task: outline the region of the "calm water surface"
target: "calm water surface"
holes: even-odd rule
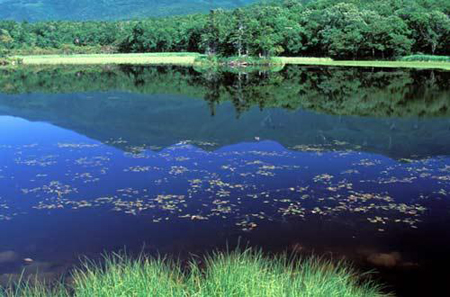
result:
[[[0,79],[0,283],[17,278],[25,267],[26,276],[39,272],[40,277],[52,279],[68,271],[83,254],[94,259],[105,251],[119,251],[125,247],[131,253],[162,253],[183,257],[241,243],[260,247],[269,252],[289,252],[349,259],[362,270],[377,269],[376,277],[401,296],[412,296],[445,288],[450,264],[450,112],[449,72],[437,71],[293,67],[276,72],[212,72],[183,68],[106,67],[100,68],[54,68],[3,70]],[[23,258],[33,258],[33,264],[26,264]]]

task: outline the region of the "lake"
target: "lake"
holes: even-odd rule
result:
[[[375,270],[374,277],[400,296],[429,295],[448,285],[450,257],[450,73],[445,71],[330,67],[287,67],[283,69],[231,69],[227,71],[171,67],[110,66],[99,67],[77,67],[9,69],[0,70],[0,285],[19,278],[22,272],[51,280],[64,274],[84,256],[95,259],[105,252],[125,250],[131,254],[164,254],[180,257],[238,246],[255,246],[272,253],[285,252],[350,260],[362,271]]]

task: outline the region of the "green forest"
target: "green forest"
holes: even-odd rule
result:
[[[450,1],[444,0],[321,0],[313,1],[287,0],[259,3],[230,10],[214,9],[208,13],[135,20],[101,21],[61,21],[21,22],[5,20],[0,21],[0,55],[106,53],[177,52],[197,52],[220,56],[280,56],[329,57],[336,59],[393,59],[412,54],[450,55]]]

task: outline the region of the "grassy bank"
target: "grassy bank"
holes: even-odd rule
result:
[[[84,297],[99,296],[103,297],[116,296],[189,296],[204,297],[221,296],[254,297],[306,296],[315,297],[354,297],[359,296],[364,297],[387,296],[381,293],[378,286],[369,282],[362,282],[354,273],[344,265],[314,259],[299,261],[289,261],[285,256],[271,259],[263,257],[261,253],[248,250],[243,252],[233,252],[228,254],[218,253],[206,258],[202,265],[196,261],[192,261],[187,271],[181,269],[179,263],[158,259],[142,258],[138,260],[132,260],[126,257],[115,255],[106,258],[106,263],[101,267],[93,263],[88,263],[81,269],[74,272],[70,287],[62,285],[56,285],[51,290],[43,286],[34,286],[23,284],[17,288],[4,291],[2,295],[18,297],[77,296]]]
[[[164,64],[179,65],[184,65],[188,66],[193,65],[196,58],[201,55],[197,53],[147,53],[143,54],[104,54],[82,55],[51,55],[29,56],[16,56],[22,60],[24,65],[94,65],[117,64],[131,64],[160,65]]]
[[[213,67],[226,66],[238,67],[252,65],[266,66],[264,65],[280,66],[289,64],[298,65],[306,65],[366,67],[406,68],[429,69],[439,69],[450,70],[450,63],[445,59],[439,58],[430,59],[429,56],[426,60],[417,58],[406,58],[399,61],[336,61],[329,58],[280,57],[267,59],[250,57],[242,58],[209,58],[204,55],[197,53],[145,53],[141,54],[108,54],[86,55],[50,55],[28,56],[15,56],[22,61],[24,65],[93,65],[116,64],[155,65],[162,65],[167,64],[185,66],[192,66],[196,65]]]
[[[351,60],[347,61],[341,60],[336,61],[331,59],[309,58],[285,57],[280,57],[281,61],[286,64],[301,65],[312,65],[335,66],[364,67],[375,67],[398,68],[405,68],[428,69],[437,69],[450,70],[450,62],[442,61],[435,61],[431,60],[427,61],[410,60],[392,61],[363,61]]]
[[[401,59],[403,61],[417,61],[436,62],[450,62],[450,56],[446,56],[426,55],[421,55],[420,54],[416,55],[406,56]]]
[[[2,57],[0,57],[0,66],[5,66],[14,65],[12,66],[22,64],[22,60],[18,58]]]

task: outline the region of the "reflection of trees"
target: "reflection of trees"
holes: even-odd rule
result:
[[[309,67],[288,67],[282,72],[237,70],[225,71],[207,71],[197,72],[191,68],[126,66],[114,67],[33,68],[10,70],[4,69],[0,71],[0,91],[6,93],[70,93],[96,91],[123,91],[147,94],[176,94],[205,99],[213,116],[217,105],[228,100],[234,105],[238,117],[253,106],[264,108],[277,107],[289,109],[303,108],[331,114],[394,117],[411,116],[436,116],[449,115],[450,109],[448,84],[450,73],[441,71],[393,70],[367,68]]]
[[[69,69],[27,68],[22,71],[0,70],[0,91],[12,93],[35,93],[30,96],[6,96],[0,93],[0,113],[32,120],[49,122],[102,141],[113,139],[119,135],[134,145],[154,145],[163,147],[188,139],[204,142],[213,142],[221,145],[246,141],[258,135],[263,139],[272,139],[288,147],[299,145],[328,145],[334,147],[335,141],[348,143],[365,151],[373,151],[398,157],[435,155],[448,153],[448,143],[449,123],[447,119],[421,119],[416,116],[449,116],[448,75],[440,71],[429,71],[367,70],[355,68],[288,67],[281,72],[253,71],[207,71],[199,72],[189,68],[163,67],[133,67],[76,67]],[[301,108],[320,112],[287,112],[281,109],[296,109]],[[203,99],[209,107],[214,118],[206,111]],[[157,94],[175,94],[183,96],[161,96]],[[40,93],[59,93],[55,97]],[[352,117],[344,115],[362,115],[367,117]],[[259,113],[252,108],[266,109]],[[398,118],[405,116],[415,116],[411,119]],[[155,94],[155,96],[144,96],[139,94]],[[243,117],[238,122],[234,116]],[[340,115],[331,117],[325,113]]]
[[[303,108],[331,114],[392,117],[415,116],[443,116],[449,114],[450,100],[450,91],[444,82],[450,77],[446,72],[402,70],[365,71],[358,69],[337,69],[329,68],[323,71],[319,71],[306,75],[291,74],[291,78],[298,75],[298,82],[301,87],[299,94],[301,96],[300,105]]]

